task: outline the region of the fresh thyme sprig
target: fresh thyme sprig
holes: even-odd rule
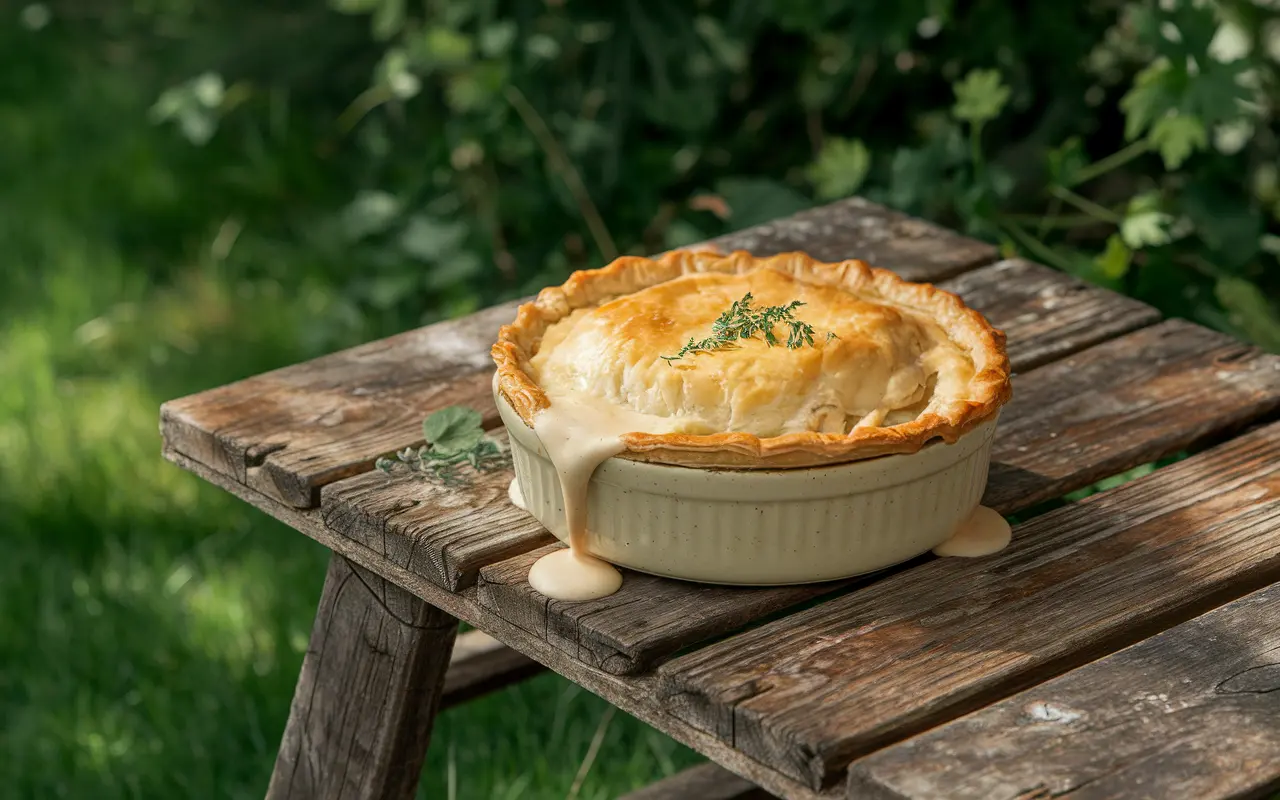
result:
[[[753,297],[749,291],[741,300],[736,301],[712,323],[712,336],[699,341],[691,337],[676,355],[659,356],[669,363],[679,360],[692,353],[707,352],[735,347],[740,340],[750,339],[760,335],[769,347],[780,345],[780,341],[773,328],[783,324],[789,330],[785,345],[789,349],[797,349],[803,346],[814,346],[814,327],[794,317],[794,310],[806,304],[797,300],[782,306],[770,306],[758,309],[752,307]],[[827,335],[827,341],[838,337],[830,331]]]
[[[383,457],[377,459],[374,466],[390,475],[400,466],[433,482],[448,486],[468,485],[472,480],[460,470],[468,465],[477,473],[484,473],[510,466],[510,454],[502,449],[496,442],[484,436],[481,414],[473,409],[461,406],[450,406],[433,413],[423,421],[423,433],[427,444],[416,449],[411,447],[395,453],[395,458]]]

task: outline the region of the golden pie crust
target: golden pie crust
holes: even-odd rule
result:
[[[819,465],[914,452],[933,440],[951,442],[996,414],[1011,395],[1010,372],[1003,334],[954,295],[928,284],[916,284],[857,260],[824,264],[798,252],[757,259],[749,254],[681,250],[655,258],[621,257],[602,269],[575,272],[562,286],[544,289],[534,301],[521,306],[513,323],[502,328],[492,349],[500,394],[527,425],[552,402],[539,379],[557,387],[571,386],[639,412],[690,420],[687,433],[625,433],[622,457],[677,465],[734,468],[777,468]],[[816,328],[815,345],[792,350],[751,339],[732,349],[694,355],[669,363],[659,357],[676,353],[689,336],[709,336],[710,322],[746,289],[764,306],[804,300],[796,315]]]

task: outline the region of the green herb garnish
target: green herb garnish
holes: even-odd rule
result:
[[[460,470],[468,464],[476,473],[484,473],[510,466],[510,455],[495,442],[484,436],[481,413],[471,408],[462,406],[450,406],[435,412],[423,421],[423,432],[426,445],[416,448],[410,447],[396,453],[394,458],[384,456],[376,460],[375,467],[390,475],[397,467],[403,467],[428,479],[446,486],[468,485],[471,478]]]
[[[789,330],[785,345],[789,349],[797,349],[805,345],[814,346],[814,330],[812,326],[795,318],[794,310],[806,304],[798,300],[784,306],[771,306],[759,309],[752,308],[753,296],[749,291],[713,322],[711,336],[700,341],[690,338],[677,354],[670,356],[659,356],[669,363],[683,358],[690,353],[708,352],[736,347],[739,340],[755,338],[758,334],[770,347],[779,345],[780,341],[773,328],[783,324]],[[830,331],[826,337],[828,341],[838,337]]]

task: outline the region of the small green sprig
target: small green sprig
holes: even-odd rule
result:
[[[786,326],[788,334],[785,345],[788,349],[797,349],[804,346],[814,346],[815,331],[811,325],[795,318],[794,311],[805,304],[800,301],[793,301],[787,305],[766,307],[758,309],[752,307],[753,297],[749,291],[742,299],[735,302],[712,323],[712,336],[699,341],[691,337],[676,355],[659,356],[669,363],[683,359],[686,355],[736,347],[739,341],[759,336],[771,347],[780,345],[780,340],[774,330],[779,325]],[[834,333],[828,332],[827,341],[837,338]]]
[[[433,482],[446,486],[463,486],[471,484],[471,477],[461,470],[467,465],[476,473],[484,473],[510,466],[510,454],[502,449],[496,442],[484,436],[481,414],[477,410],[462,406],[450,406],[435,412],[424,420],[423,431],[426,444],[417,448],[410,447],[396,453],[394,458],[386,456],[377,459],[374,466],[390,475],[398,468],[404,468]]]

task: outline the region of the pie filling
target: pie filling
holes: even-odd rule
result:
[[[520,366],[546,399],[526,418],[556,470],[561,485],[569,547],[538,560],[529,575],[532,588],[553,599],[583,601],[614,593],[622,582],[616,569],[588,553],[587,496],[592,473],[605,459],[637,448],[636,436],[676,435],[678,454],[688,457],[701,435],[720,440],[737,433],[759,442],[795,434],[838,449],[862,433],[878,436],[895,446],[894,426],[933,428],[935,419],[950,423],[952,439],[960,428],[953,421],[978,408],[993,409],[1007,397],[1007,365],[1000,336],[987,328],[986,351],[975,367],[972,330],[955,339],[914,291],[901,291],[898,298],[852,292],[843,287],[801,280],[779,269],[764,267],[738,273],[698,269],[592,306],[564,310],[526,351]],[[941,555],[980,555],[1000,548],[1008,539],[1008,524],[990,509],[981,509],[937,552]],[[726,320],[726,309],[753,309],[755,327],[734,328]],[[971,396],[993,370],[1001,396]]]

